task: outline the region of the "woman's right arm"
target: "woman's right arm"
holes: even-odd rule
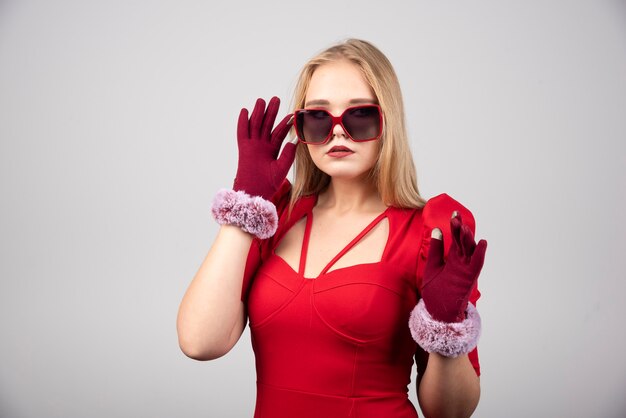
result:
[[[177,329],[180,348],[188,357],[198,360],[210,360],[220,357],[229,352],[241,336],[246,324],[244,304],[241,299],[243,280],[247,257],[254,237],[238,227],[230,225],[222,225],[212,246],[188,288],[182,300],[177,317]]]
[[[186,292],[180,305],[177,320],[177,329],[180,348],[189,357],[199,360],[210,360],[223,356],[233,347],[240,337],[246,324],[246,314],[242,294],[244,278],[250,277],[251,273],[245,271],[248,259],[252,246],[256,245],[253,235],[226,221],[221,227],[213,244]],[[250,119],[246,108],[242,109],[239,116],[237,131],[237,140],[239,155],[237,172],[233,186],[236,195],[240,192],[269,201],[280,188],[294,160],[296,145],[289,142],[277,158],[281,145],[292,125],[292,115],[288,115],[272,130],[280,103],[278,97],[272,97],[266,109],[264,100],[258,98]],[[250,267],[257,267],[258,257],[252,259]],[[223,203],[240,197],[222,198]],[[241,221],[247,219],[246,210]],[[259,206],[257,202],[252,205],[258,210]],[[267,237],[257,234],[261,239]]]

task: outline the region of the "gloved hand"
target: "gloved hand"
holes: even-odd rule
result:
[[[453,240],[446,260],[444,263],[444,247],[442,239],[437,239],[435,235],[441,236],[441,232],[437,228],[433,229],[428,256],[424,272],[423,285],[421,293],[426,309],[435,320],[448,323],[464,321],[470,293],[476,282],[483,265],[487,244],[486,240],[481,240],[476,245],[471,229],[462,223],[460,214],[452,217],[450,222]]]
[[[252,196],[259,196],[267,200],[273,196],[286,176],[295,158],[296,144],[287,143],[279,158],[277,158],[281,145],[292,125],[292,114],[288,115],[271,131],[280,105],[280,99],[272,96],[265,111],[265,100],[258,98],[250,119],[248,119],[248,109],[243,108],[240,113],[238,123],[237,136],[239,155],[237,172],[232,189],[242,191]]]

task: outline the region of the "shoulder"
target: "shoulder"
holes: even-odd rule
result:
[[[283,211],[285,206],[288,204],[291,194],[292,186],[288,179],[286,177],[270,200],[276,207],[279,214],[280,214],[282,209]]]
[[[403,218],[406,222],[411,224],[411,229],[422,228],[430,235],[431,230],[436,227],[441,228],[446,226],[449,222],[455,210],[461,215],[463,222],[468,224],[473,230],[475,222],[473,214],[467,207],[444,192],[438,195],[427,200],[425,205],[420,208],[394,208],[393,213],[395,213],[397,218]]]
[[[422,218],[425,226],[431,229],[437,227],[443,230],[442,227],[449,227],[449,222],[454,211],[457,211],[465,225],[466,223],[473,231],[475,228],[475,220],[473,214],[468,208],[458,201],[445,193],[443,193],[429,199],[422,210]]]
[[[269,206],[273,206],[271,211],[275,210],[277,218],[278,227],[280,226],[280,222],[284,211],[288,207],[289,203],[291,188],[291,184],[286,178],[281,184],[275,193],[268,199],[262,199],[263,205],[267,205],[269,202]],[[271,239],[271,236],[267,238],[260,238],[255,235],[254,240],[259,245]]]
[[[304,202],[310,200],[302,197],[295,202],[291,212],[289,212],[289,207],[292,195],[292,185],[288,179],[284,179],[276,192],[269,200],[275,205],[278,218],[277,230],[273,236],[265,240],[260,240],[259,244],[263,247],[272,248],[281,238],[292,225],[294,220],[297,220],[306,209]]]
[[[425,261],[429,252],[432,229],[437,228],[443,233],[444,255],[447,256],[449,250],[453,239],[450,223],[454,210],[460,215],[462,222],[470,227],[472,233],[475,233],[475,220],[471,211],[464,205],[446,193],[443,193],[429,199],[422,210],[421,215],[422,232],[421,234],[422,242],[420,252],[420,260]]]

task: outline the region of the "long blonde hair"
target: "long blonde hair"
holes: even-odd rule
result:
[[[294,93],[293,104],[294,110],[303,108],[308,87],[314,71],[321,65],[343,59],[347,59],[358,66],[374,93],[382,110],[384,116],[383,133],[381,139],[377,141],[379,145],[379,157],[370,174],[385,205],[403,208],[422,208],[426,202],[419,194],[415,167],[412,157],[406,131],[403,101],[398,79],[390,62],[382,52],[369,42],[357,39],[348,39],[321,52],[306,63],[300,73]],[[306,145],[299,142],[295,159],[295,175],[289,205],[289,215],[297,200],[302,196],[318,193],[324,190],[330,183],[330,176],[323,172],[316,166],[311,158]]]

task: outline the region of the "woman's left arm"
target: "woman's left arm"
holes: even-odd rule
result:
[[[477,406],[480,396],[480,380],[466,354],[454,358],[441,355],[433,352],[429,354],[426,369],[421,379],[417,381],[416,388],[419,404],[425,417],[470,417]]]
[[[409,323],[413,337],[422,349],[416,353],[416,360],[423,370],[420,374],[416,389],[419,403],[426,418],[438,417],[470,417],[477,405],[480,397],[480,383],[477,371],[467,355],[476,347],[480,333],[480,317],[474,305],[469,302],[470,295],[476,287],[477,279],[483,264],[487,243],[482,239],[477,245],[474,240],[472,228],[463,224],[461,216],[455,213],[450,221],[451,239],[450,247],[446,260],[444,256],[443,234],[439,228],[433,228],[421,289],[421,299],[411,314]]]

